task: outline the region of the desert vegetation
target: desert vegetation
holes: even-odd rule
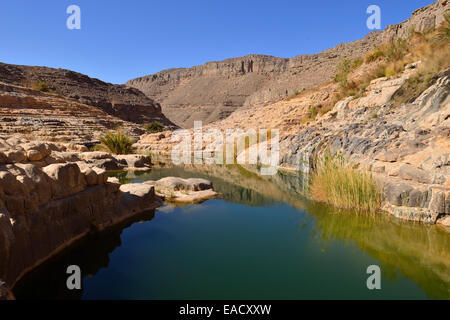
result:
[[[345,59],[338,65],[336,74],[333,80],[339,85],[339,91],[336,98],[341,99],[348,96],[360,97],[364,94],[366,89],[372,80],[382,77],[395,77],[404,71],[406,65],[420,61],[417,71],[414,76],[407,80],[405,84],[395,97],[394,101],[394,105],[398,105],[407,102],[416,97],[422,92],[430,86],[432,78],[440,72],[450,67],[450,52],[449,48],[450,32],[450,15],[446,15],[446,20],[439,28],[431,30],[427,32],[421,33],[411,31],[410,36],[406,39],[401,39],[388,43],[382,45],[367,53],[364,59],[359,59],[353,60]],[[363,76],[357,77],[352,77],[352,73],[364,64],[371,66]]]
[[[147,133],[156,133],[164,131],[165,129],[164,125],[159,122],[155,121],[144,125],[144,129],[145,129]]]
[[[102,136],[100,140],[101,144],[96,146],[96,150],[101,150],[108,151],[112,153],[120,155],[125,154],[129,154],[133,152],[133,148],[132,146],[134,142],[130,137],[120,131],[115,132],[109,132]]]
[[[316,161],[316,168],[311,176],[310,185],[310,193],[312,198],[317,201],[329,204],[338,208],[347,209],[353,209],[363,212],[369,212],[373,213],[378,211],[381,201],[380,192],[371,174],[352,167],[350,163],[341,155],[333,155],[328,151],[324,156]]]
[[[37,81],[39,82],[34,83],[32,87],[33,87],[33,89],[38,91],[45,92],[50,92],[50,90],[46,82],[42,81]]]

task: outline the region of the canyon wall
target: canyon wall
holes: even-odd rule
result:
[[[121,119],[125,121],[142,124],[157,121],[169,126],[173,126],[173,123],[166,118],[161,112],[161,107],[137,89],[127,87],[123,85],[116,85],[104,82],[73,71],[61,69],[56,69],[45,67],[12,65],[8,64],[0,63],[0,81],[5,84],[19,86],[52,93],[75,101],[82,104],[92,106],[100,109],[110,115]],[[0,100],[0,106],[7,106],[7,101]]]
[[[306,55],[300,55],[289,59],[262,55],[249,55],[217,62],[209,62],[202,65],[189,68],[168,69],[157,73],[128,81],[127,86],[139,89],[152,99],[159,102],[165,115],[176,124],[183,127],[192,127],[195,120],[202,120],[204,124],[226,118],[237,109],[243,107],[267,105],[282,100],[298,91],[311,87],[330,80],[335,73],[336,67],[344,58],[352,59],[363,55],[368,51],[383,42],[407,37],[412,30],[422,32],[440,25],[444,20],[444,12],[450,8],[449,1],[439,0],[427,7],[416,10],[410,19],[402,23],[387,27],[385,31],[378,31],[370,33],[363,39],[339,45],[318,54]]]

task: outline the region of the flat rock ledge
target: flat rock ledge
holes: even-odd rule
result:
[[[202,202],[216,197],[218,193],[214,191],[212,182],[205,179],[195,178],[184,179],[175,177],[166,177],[156,181],[146,181],[145,184],[153,186],[157,195],[169,202],[181,204],[189,204]]]
[[[104,160],[124,162],[128,166],[138,166],[147,160],[144,156],[128,156],[113,158],[102,153],[81,151],[82,152],[54,151],[59,146],[49,143],[38,143],[17,147],[16,141],[0,141],[6,145],[14,144],[15,148],[10,148],[0,153],[0,299],[9,299],[13,297],[8,288],[13,288],[15,284],[22,276],[53,256],[89,234],[101,232],[143,212],[154,209],[162,205],[162,199],[155,194],[155,187],[142,183],[120,185],[117,179],[108,178],[105,168],[100,167]],[[60,156],[63,158],[55,162],[49,160]],[[67,157],[75,157],[70,161],[65,161]],[[48,160],[53,163],[44,163]]]

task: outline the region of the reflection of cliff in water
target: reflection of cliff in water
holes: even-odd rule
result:
[[[70,299],[81,299],[83,294],[83,290],[68,290],[66,284],[67,277],[66,270],[69,265],[78,265],[82,271],[82,277],[89,277],[95,275],[103,268],[107,268],[110,262],[109,255],[118,247],[122,246],[121,237],[122,231],[133,223],[141,221],[150,221],[154,216],[154,209],[124,223],[110,231],[99,235],[94,235],[85,239],[68,252],[55,257],[27,275],[15,285],[14,292],[17,299],[49,299],[53,300]]]
[[[450,298],[450,235],[438,226],[400,221],[392,217],[381,214],[373,215],[344,212],[310,202],[300,195],[304,189],[304,177],[281,171],[275,176],[263,178],[239,166],[188,166],[156,169],[144,172],[119,173],[120,179],[128,181],[155,180],[168,176],[176,176],[185,178],[202,177],[212,181],[216,189],[226,201],[251,206],[266,206],[278,202],[288,203],[307,212],[307,219],[311,219],[316,227],[311,235],[311,241],[320,242],[325,247],[335,241],[355,244],[377,261],[382,270],[383,281],[393,281],[401,273],[416,283],[432,298]],[[92,238],[73,249],[67,254],[53,260],[32,273],[16,286],[14,291],[18,298],[81,298],[82,294],[65,290],[65,271],[68,265],[75,264],[80,266],[84,276],[97,274],[99,270],[108,266],[110,253],[121,244],[121,231],[126,225],[104,235]],[[153,217],[153,212],[132,221],[149,220]]]
[[[264,206],[272,204],[276,202],[289,202],[300,208],[304,207],[303,203],[305,199],[301,194],[305,191],[305,177],[301,175],[280,171],[274,176],[263,177],[238,165],[211,166],[203,165],[189,165],[184,167],[168,166],[143,172],[143,171],[115,173],[113,175],[119,178],[120,182],[127,183],[134,181],[157,180],[165,177],[172,176],[184,178],[204,178],[213,182],[214,189],[222,195],[221,198],[229,202],[242,204],[250,206]]]
[[[309,216],[314,220],[317,230],[314,241],[324,242],[325,246],[330,241],[354,242],[358,247],[380,262],[384,278],[395,279],[396,275],[400,272],[417,283],[432,298],[450,298],[450,235],[438,226],[402,221],[390,216],[382,214],[373,215],[339,211],[326,206],[313,203],[301,195],[305,193],[307,185],[307,177],[284,171],[280,171],[274,176],[262,177],[256,174],[256,168],[244,168],[236,165],[232,166],[187,166],[183,168],[166,168],[162,170],[158,170],[159,178],[169,175],[188,177],[196,177],[200,176],[213,181],[216,190],[223,193],[224,200],[254,206],[262,206],[276,202],[285,202],[308,212]]]
[[[435,299],[450,298],[450,237],[448,232],[435,225],[427,225],[399,220],[393,217],[381,214],[374,215],[368,214],[357,214],[353,212],[335,212],[324,206],[311,203],[307,210],[310,216],[314,218],[318,232],[314,235],[315,241],[323,242],[325,247],[329,242],[334,241],[354,242],[361,249],[380,262],[383,279],[394,280],[399,272],[417,283],[430,297]]]

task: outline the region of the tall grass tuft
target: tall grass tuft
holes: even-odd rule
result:
[[[42,81],[37,81],[39,82],[34,83],[32,87],[35,91],[36,90],[43,92],[50,92],[50,90],[46,82]]]
[[[101,143],[108,148],[109,151],[115,154],[129,154],[133,152],[133,148],[132,146],[134,142],[131,138],[119,131],[117,132],[110,132],[104,135],[100,139]]]
[[[328,151],[323,157],[316,162],[316,169],[311,176],[310,185],[310,189],[311,197],[317,201],[327,203],[338,208],[347,209],[353,209],[362,212],[367,212],[374,213],[380,208],[381,198],[378,188],[371,174],[353,168],[341,155],[331,155]]]

